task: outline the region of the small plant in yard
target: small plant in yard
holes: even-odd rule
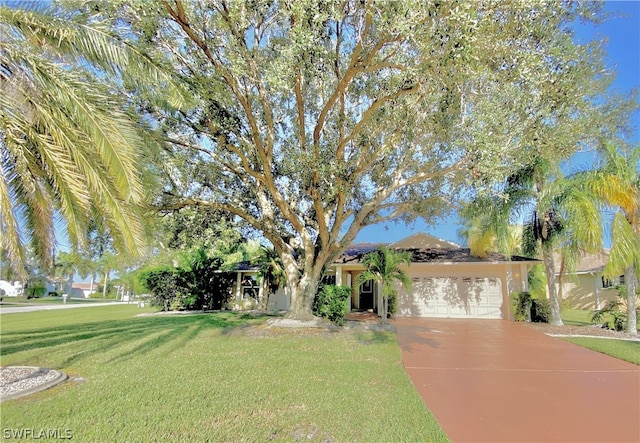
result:
[[[616,298],[608,301],[604,308],[594,311],[590,320],[594,323],[599,323],[603,321],[608,314],[611,318],[603,325],[611,330],[622,331],[625,329],[627,318],[627,300],[626,287],[623,285],[619,285],[614,288],[618,291]],[[640,307],[636,309],[640,315]]]
[[[314,311],[321,317],[326,318],[332,322],[340,326],[344,324],[344,318],[348,311],[348,301],[351,296],[351,288],[347,286],[328,285],[324,285],[316,297],[314,304]]]

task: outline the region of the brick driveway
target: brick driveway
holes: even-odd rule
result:
[[[502,320],[469,320],[418,318],[396,318],[395,324],[406,370],[427,406],[436,417],[452,441],[457,442],[640,442],[640,367],[594,352],[546,335],[520,324]]]

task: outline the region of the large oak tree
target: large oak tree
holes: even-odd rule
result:
[[[577,18],[595,18],[597,5],[550,1],[427,2],[423,1],[196,1],[166,0],[161,2],[134,1],[68,2],[90,21],[112,20],[122,39],[144,51],[163,52],[177,77],[191,90],[194,106],[178,111],[138,96],[139,108],[155,121],[167,147],[162,166],[167,178],[161,203],[166,210],[196,205],[226,211],[248,223],[272,243],[284,266],[291,303],[290,315],[300,318],[310,317],[312,301],[324,269],[352,242],[363,227],[392,220],[411,221],[419,217],[431,223],[450,209],[460,196],[492,184],[539,157],[558,158],[575,149],[578,141],[564,140],[560,144],[538,136],[561,119],[579,115],[602,90],[592,91],[591,79],[602,74],[601,54],[597,45],[576,45],[569,29]]]

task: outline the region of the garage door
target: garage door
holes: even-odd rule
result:
[[[498,319],[502,318],[502,291],[500,279],[496,278],[472,277],[415,277],[410,292],[399,288],[398,307],[398,315],[407,316],[463,318],[487,318]]]

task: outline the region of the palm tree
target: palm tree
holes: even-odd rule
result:
[[[98,269],[98,264],[90,257],[86,254],[80,256],[79,261],[77,265],[77,273],[84,279],[91,275],[89,294],[93,294],[94,290],[96,277],[96,273]]]
[[[141,89],[145,82],[166,85],[160,71],[147,57],[115,38],[96,22],[89,26],[54,10],[22,10],[0,5],[0,215],[1,249],[7,252],[12,268],[24,274],[25,246],[21,238],[25,233],[31,248],[44,264],[50,260],[55,243],[54,217],[63,217],[69,239],[74,249],[85,242],[84,234],[93,208],[102,214],[114,235],[115,242],[120,250],[136,253],[141,245],[142,228],[138,209],[143,202],[138,160],[141,149],[148,140],[142,135],[140,122],[125,110],[124,97],[116,93],[118,82],[131,84]],[[113,84],[105,84],[107,78],[114,78]]]
[[[637,303],[638,275],[640,275],[640,174],[638,170],[640,159],[640,147],[635,147],[624,151],[614,144],[607,144],[600,151],[601,157],[595,171],[584,175],[584,184],[587,191],[591,193],[604,204],[615,211],[611,225],[612,245],[608,261],[604,270],[604,276],[611,279],[623,274],[627,296],[627,333],[637,335]]]
[[[79,261],[78,255],[72,252],[60,252],[55,259],[52,276],[56,281],[56,283],[66,283],[64,282],[72,283],[75,272],[78,267]]]
[[[103,276],[103,290],[102,297],[105,298],[106,296],[109,279],[112,271],[117,270],[120,263],[121,258],[118,256],[108,251],[103,254],[98,263],[98,268]]]
[[[399,282],[408,290],[411,285],[411,280],[401,265],[411,265],[411,255],[407,252],[399,252],[384,246],[380,246],[377,250],[368,253],[363,257],[362,262],[366,270],[357,276],[356,282],[357,286],[369,280],[372,280],[382,284],[382,294],[383,298],[382,315],[382,322],[386,323],[389,302],[389,298],[394,296],[398,293],[393,283]]]
[[[504,227],[505,231],[500,237],[493,231],[486,228],[486,221],[482,215],[472,215],[472,218],[465,221],[463,227],[458,231],[458,235],[465,239],[472,255],[482,258],[486,257],[490,252],[500,251],[509,257],[523,253],[523,225],[503,224],[499,225]],[[500,239],[501,245],[497,245]]]
[[[523,253],[530,256],[541,256],[544,266],[551,309],[551,324],[562,325],[559,296],[557,291],[554,250],[560,251],[565,270],[570,273],[581,251],[597,252],[601,246],[601,221],[599,209],[587,193],[579,187],[577,182],[563,177],[558,164],[539,157],[529,165],[519,170],[507,179],[502,194],[496,198],[478,198],[466,208],[464,216],[469,219],[480,218],[478,231],[484,235],[490,234],[496,236],[496,243],[502,252],[506,253],[510,252],[506,246],[512,236],[507,226],[511,220],[528,212],[527,221],[523,230]]]

